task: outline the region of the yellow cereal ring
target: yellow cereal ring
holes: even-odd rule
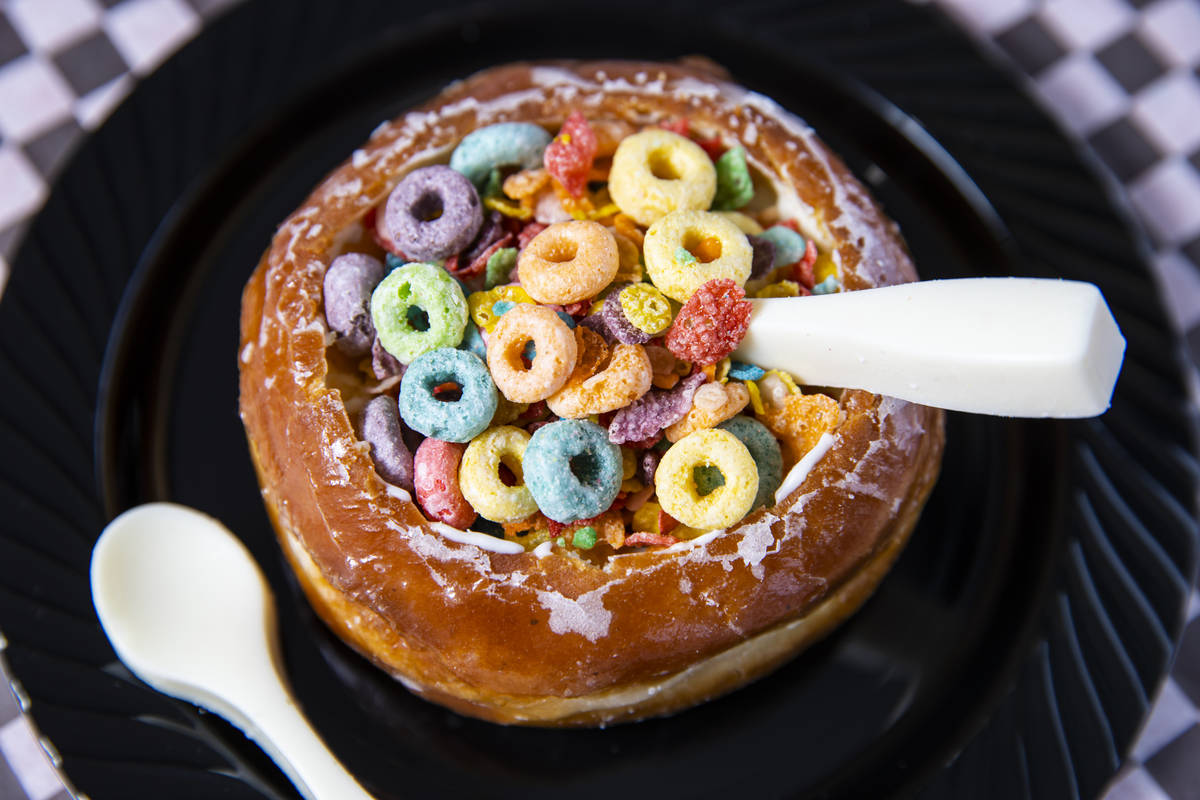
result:
[[[758,472],[753,458],[744,444],[728,431],[717,429],[703,429],[690,434],[676,443],[664,454],[655,474],[655,483],[659,503],[666,512],[686,526],[708,530],[728,527],[739,521],[751,510],[758,491]],[[697,486],[695,471],[699,467],[716,467],[725,481],[703,496]]]
[[[614,230],[613,235],[618,247],[619,259],[619,265],[617,273],[614,277],[614,283],[634,283],[643,281],[643,273],[640,246],[627,236]]]
[[[522,459],[531,434],[515,426],[501,426],[489,429],[476,437],[468,444],[459,469],[460,489],[464,497],[479,514],[487,519],[501,523],[522,520],[538,510],[532,495],[524,484]],[[511,471],[519,483],[508,487],[501,478],[499,471],[501,463]]]
[[[575,369],[578,354],[575,333],[550,307],[520,303],[500,317],[487,341],[487,363],[493,380],[504,397],[517,403],[531,403],[544,399],[562,387]],[[536,354],[530,367],[526,368],[523,359],[524,348],[532,340]]]
[[[733,222],[746,234],[757,235],[763,233],[763,228],[756,220],[742,212],[727,210],[714,212]]]
[[[664,216],[650,227],[644,239],[643,253],[647,271],[651,280],[664,294],[680,302],[686,302],[702,284],[714,279],[731,279],[743,286],[751,272],[753,250],[746,235],[731,221],[715,213],[703,211],[679,211]]]
[[[574,220],[552,224],[534,237],[521,252],[518,259],[518,273],[521,284],[531,297],[540,303],[567,304],[593,297],[610,284],[618,271],[619,255],[617,244],[611,232],[597,221]]]
[[[618,343],[613,346],[608,366],[596,372],[599,365],[588,366],[595,361],[585,354],[580,355],[580,363],[562,389],[545,400],[552,413],[564,418],[578,419],[623,408],[639,398],[649,390],[653,376],[650,360],[642,346]]]
[[[468,308],[471,317],[478,327],[488,332],[492,331],[498,322],[501,315],[495,314],[493,308],[497,302],[504,300],[514,303],[534,303],[533,299],[520,285],[504,285],[485,291],[474,292],[467,297]]]
[[[673,319],[672,309],[668,300],[657,288],[647,283],[635,283],[624,288],[618,296],[622,311],[631,325],[652,336],[658,335],[669,328]]]
[[[672,211],[709,209],[716,191],[716,168],[703,149],[686,137],[659,128],[651,128],[628,137],[621,142],[613,157],[608,186],[611,196],[622,212],[645,227]]]
[[[682,419],[667,427],[665,431],[666,438],[672,442],[677,442],[694,432],[702,429],[713,428],[741,412],[750,401],[750,394],[744,383],[734,381],[723,384],[714,382],[703,384],[693,396],[693,406]]]

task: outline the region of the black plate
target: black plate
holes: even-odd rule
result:
[[[1145,250],[1084,159],[1002,73],[973,51],[946,22],[922,9],[889,2],[664,4],[651,19],[627,1],[584,13],[548,4],[505,3],[502,11],[445,1],[437,12],[406,3],[252,1],[219,21],[145,82],[73,159],[18,255],[0,315],[0,452],[21,454],[0,464],[0,618],[13,671],[31,697],[34,720],[59,748],[67,775],[91,797],[293,797],[295,793],[269,761],[224,722],[144,688],[116,662],[91,610],[87,577],[90,547],[106,519],[135,502],[168,498],[214,513],[245,539],[276,590],[289,675],[313,724],[354,773],[379,797],[432,795],[597,796],[624,793],[875,796],[918,791],[927,797],[1093,797],[1116,770],[1168,665],[1196,556],[1193,502],[1197,471],[1182,362],[1145,265]],[[518,58],[568,56],[674,57],[701,52],[727,65],[738,79],[806,117],[872,186],[904,230],[925,277],[1014,274],[1079,278],[1100,283],[1130,344],[1112,411],[1097,421],[1036,423],[951,415],[944,475],[904,556],[866,608],[833,636],[769,679],[678,717],[600,731],[512,730],[468,720],[414,698],[333,639],[313,617],[283,565],[257,492],[236,410],[236,326],[240,289],[278,222],[381,121],[475,68]]]

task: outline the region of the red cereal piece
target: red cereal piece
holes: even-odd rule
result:
[[[707,139],[695,138],[694,140],[706,153],[714,163],[728,149],[722,142],[720,137],[715,136]]]
[[[624,546],[670,546],[676,544],[682,540],[673,536],[661,534],[656,534],[648,532],[635,532],[626,536],[624,542]]]
[[[476,512],[461,492],[458,476],[459,466],[467,445],[449,442],[427,437],[420,445],[414,455],[414,486],[417,502],[429,518],[440,521],[460,529],[467,529],[476,519]]]
[[[573,111],[564,122],[558,134],[544,151],[544,165],[548,172],[573,197],[583,197],[587,187],[587,179],[598,149],[598,141],[595,133],[581,112]]]
[[[665,511],[660,509],[658,516],[660,535],[665,535],[680,525],[680,522]]]
[[[686,302],[677,315],[665,339],[666,348],[678,358],[702,366],[716,363],[733,352],[747,332],[752,306],[745,298],[745,291],[733,279],[718,279],[705,282]]]
[[[798,221],[794,219],[786,219],[778,222],[777,224],[781,225],[803,235],[799,228]]]
[[[583,300],[565,305],[563,309],[567,314],[576,319],[579,319],[587,315],[590,310],[592,304],[590,300]]]
[[[815,284],[814,266],[817,258],[817,250],[813,240],[807,239],[804,257],[793,265],[794,280],[810,292]]]
[[[455,268],[451,269],[451,261],[447,259],[446,268],[451,275],[457,278],[467,278],[476,277],[484,273],[488,261],[492,255],[501,249],[513,246],[513,237],[510,233],[503,236],[485,249],[478,255],[465,267],[460,267],[455,262]]]
[[[531,222],[522,227],[517,236],[517,245],[519,249],[523,250],[529,242],[548,227],[545,223]]]
[[[658,127],[675,133],[681,136],[689,136],[689,123],[687,118],[680,118],[668,123],[659,123]]]

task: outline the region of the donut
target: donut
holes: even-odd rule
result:
[[[685,63],[553,62],[500,66],[458,81],[421,107],[383,124],[283,222],[247,283],[242,301],[239,408],[263,497],[285,555],[316,612],[337,635],[416,694],[461,713],[507,725],[602,726],[681,711],[767,674],[825,634],[867,600],[901,550],[937,477],[944,440],[942,412],[858,390],[812,387],[767,365],[731,363],[729,341],[740,335],[742,295],[854,290],[918,279],[897,228],[836,156],[803,123],[768,99],[735,85],[716,65],[691,59]],[[421,169],[459,163],[489,218],[458,250],[436,258],[404,252],[393,229],[381,237],[378,223],[398,187]],[[563,386],[543,400],[501,401],[482,359],[499,330],[502,341],[537,338],[497,327],[525,303],[575,323],[575,363]],[[373,292],[381,303],[370,353],[398,351],[390,382],[376,378],[374,360],[356,355],[370,330],[360,314],[368,273],[354,278],[346,307],[327,320],[326,272],[347,253],[374,258],[394,271]],[[531,274],[521,271],[531,244],[556,223],[585,223],[603,257],[584,259],[570,281],[553,280],[569,253],[548,248]],[[589,503],[556,514],[567,522],[545,513],[564,493],[544,489],[576,446],[606,453],[603,487],[586,468],[573,477],[593,489]],[[699,215],[699,223],[675,229],[669,269],[655,273],[648,229],[673,214]],[[376,395],[395,402],[404,422],[415,497],[385,477],[407,480],[408,460],[380,445],[396,441],[389,406],[374,405],[364,432],[361,411]],[[611,316],[656,339],[633,345],[597,333],[613,293]],[[422,257],[421,281],[391,278]],[[506,362],[538,362],[541,340]],[[711,276],[705,266],[732,252],[735,258]],[[588,431],[575,443],[554,435],[569,428]],[[430,408],[441,413],[433,426],[421,421]],[[679,305],[700,296],[681,322]],[[460,405],[470,424],[445,411]]]

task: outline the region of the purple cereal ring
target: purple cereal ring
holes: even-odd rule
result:
[[[467,529],[476,519],[476,512],[462,494],[458,476],[460,463],[466,448],[465,444],[448,442],[428,437],[418,446],[414,459],[414,482],[417,501],[427,517],[461,529]]]
[[[615,340],[625,344],[644,344],[650,341],[652,336],[633,325],[626,316],[621,304],[619,297],[624,286],[613,289],[603,303],[600,315],[607,330]]]
[[[751,279],[764,278],[774,265],[776,245],[770,239],[759,236],[748,234],[747,236],[752,248],[752,254]]]
[[[483,222],[482,207],[478,193],[469,180],[460,173],[446,166],[434,165],[410,172],[393,190],[385,203],[383,223],[386,235],[394,241],[410,259],[421,261],[444,259],[465,249],[473,241]]]
[[[372,292],[384,276],[384,265],[377,259],[362,253],[345,253],[334,258],[324,276],[323,289],[325,315],[329,327],[337,336],[336,344],[341,351],[352,357],[361,357],[369,352],[375,337],[375,330],[370,316],[369,305]]]
[[[413,456],[404,442],[397,404],[392,397],[381,395],[372,399],[363,410],[360,424],[363,439],[367,442],[378,473],[386,481],[411,493],[414,489],[414,473]]]

